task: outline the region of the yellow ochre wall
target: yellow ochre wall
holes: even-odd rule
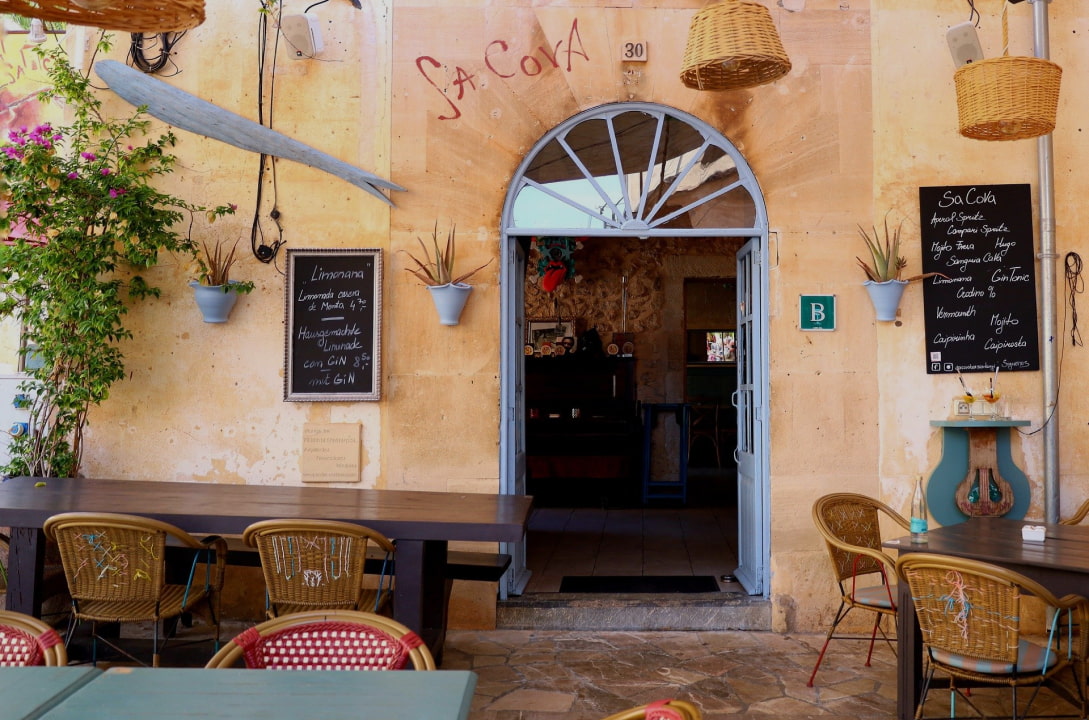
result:
[[[928,473],[940,456],[940,438],[927,422],[946,416],[956,380],[925,374],[921,286],[908,286],[898,323],[876,323],[853,259],[862,249],[855,225],[902,217],[909,273],[919,271],[918,186],[1019,182],[1037,184],[1035,142],[985,143],[959,137],[946,28],[967,19],[967,4],[929,0],[782,0],[768,5],[793,64],[792,73],[773,84],[727,94],[689,90],[677,79],[689,21],[704,1],[409,2],[332,0],[315,8],[327,48],[318,60],[279,59],[276,66],[274,129],[406,187],[393,195],[393,209],[338,178],[285,160],[277,164],[276,187],[286,243],[295,248],[377,247],[385,251],[381,402],[283,403],[283,261],[267,267],[245,253],[236,275],[258,283],[224,325],[203,324],[193,306],[184,269],[168,258],[148,275],[164,289],[162,300],[135,307],[128,319],[137,337],[124,346],[130,375],[90,417],[84,475],[251,484],[296,484],[303,426],[311,422],[361,422],[363,430],[363,487],[495,492],[499,489],[499,260],[473,278],[475,288],[459,327],[440,327],[426,293],[403,268],[417,237],[456,224],[461,262],[472,268],[498,255],[500,217],[508,181],[541,135],[576,112],[614,101],[654,101],[692,114],[715,126],[743,152],[761,184],[770,225],[771,590],[775,630],[822,630],[835,607],[827,561],[809,516],[813,500],[824,492],[851,490],[879,496],[905,512],[913,476]],[[209,2],[206,22],[183,38],[173,58],[180,71],[164,81],[256,120],[256,2]],[[1075,2],[1051,5],[1052,56],[1067,70],[1055,141],[1059,255],[1078,247],[1085,160],[1079,122],[1087,114],[1080,81],[1087,19]],[[258,160],[253,154],[179,130],[179,169],[164,184],[195,203],[237,202],[240,213],[213,226],[248,243]],[[1067,343],[1060,411],[1064,516],[1088,493],[1081,446],[1086,434],[1080,352]],[[1041,426],[1040,373],[1011,373],[1001,381],[1013,414]],[[840,305],[835,333],[805,333],[798,329],[798,294],[836,294]],[[1034,484],[1030,517],[1042,517],[1042,436],[1016,436],[1013,455]],[[458,588],[455,622],[486,625],[494,614],[493,587]],[[981,36],[989,56],[1000,54],[997,0],[980,0]],[[1013,51],[1031,54],[1030,3],[1010,10]],[[623,64],[619,46],[630,38],[648,42],[648,63]],[[308,4],[285,0],[287,13],[302,12]]]

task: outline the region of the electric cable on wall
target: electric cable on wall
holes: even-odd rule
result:
[[[1065,257],[1065,277],[1067,288],[1068,298],[1071,314],[1071,346],[1082,346],[1083,344],[1078,326],[1078,319],[1076,305],[1076,297],[1084,291],[1084,280],[1082,276],[1082,261],[1077,252],[1068,252]]]
[[[174,71],[170,75],[175,75],[181,70],[172,62],[171,53],[174,47],[185,35],[186,31],[181,32],[153,34],[143,33],[132,33],[128,56],[131,65],[145,73],[150,74],[158,73],[169,64],[174,65]],[[158,48],[158,54],[152,58],[148,56]]]
[[[251,227],[251,251],[258,260],[266,264],[274,261],[283,243],[283,228],[280,222],[281,215],[278,209],[278,184],[276,178],[276,157],[262,153],[259,157],[255,207]],[[262,11],[259,15],[258,50],[258,122],[272,129],[275,88],[275,62],[279,44],[279,32],[276,33],[272,49],[272,63],[268,88],[268,119],[266,124],[265,117],[265,86],[266,60],[268,52],[269,18],[273,5],[277,10],[277,25],[282,17],[282,3],[262,0]],[[266,242],[261,222],[261,211],[263,199],[263,185],[266,172],[271,172],[273,189],[272,206],[269,216],[276,226],[278,235],[271,243]]]

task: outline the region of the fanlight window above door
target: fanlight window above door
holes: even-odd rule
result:
[[[624,235],[646,236],[707,236],[707,228],[716,228],[716,234],[744,237],[758,235],[766,225],[762,205],[753,201],[756,180],[740,153],[716,131],[695,118],[661,106],[638,103],[624,103],[588,110],[558,126],[539,144],[540,150],[526,159],[512,189],[514,200],[506,232],[519,235],[560,234],[595,236]]]

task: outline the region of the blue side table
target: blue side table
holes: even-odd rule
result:
[[[944,526],[960,523],[969,518],[956,506],[955,497],[957,488],[971,470],[971,433],[982,435],[985,431],[994,435],[993,448],[998,473],[1009,484],[1014,496],[1014,505],[1004,517],[1020,520],[1024,518],[1031,501],[1029,483],[1026,474],[1013,463],[1011,451],[1011,428],[1031,425],[1029,420],[1000,419],[996,420],[958,420],[930,421],[930,426],[941,428],[943,436],[943,447],[941,460],[931,473],[927,488],[928,509],[934,520]]]
[[[690,408],[689,403],[649,403],[643,405],[643,500],[644,504],[653,499],[679,499],[682,503],[686,503],[687,495],[687,456]],[[672,413],[679,426],[679,443],[677,451],[678,465],[678,474],[677,479],[664,480],[651,478],[652,468],[652,433],[657,417],[663,413]]]

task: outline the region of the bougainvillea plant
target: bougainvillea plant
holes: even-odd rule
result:
[[[14,128],[0,148],[0,314],[14,316],[23,324],[23,354],[28,378],[20,388],[30,400],[30,433],[11,439],[9,463],[0,469],[5,475],[76,476],[81,462],[84,430],[90,408],[106,400],[112,385],[124,377],[124,360],[117,343],[133,336],[122,322],[130,303],[160,294],[139,273],[156,263],[161,250],[195,257],[196,247],[181,221],[205,209],[154,189],[152,180],[172,172],[175,160],[169,149],[176,143],[172,132],[148,136],[149,122],[138,112],[120,119],[106,117],[87,77],[70,65],[62,48],[38,49],[52,86],[40,95],[42,102],[61,101],[70,124]],[[98,50],[109,48],[105,36]]]

